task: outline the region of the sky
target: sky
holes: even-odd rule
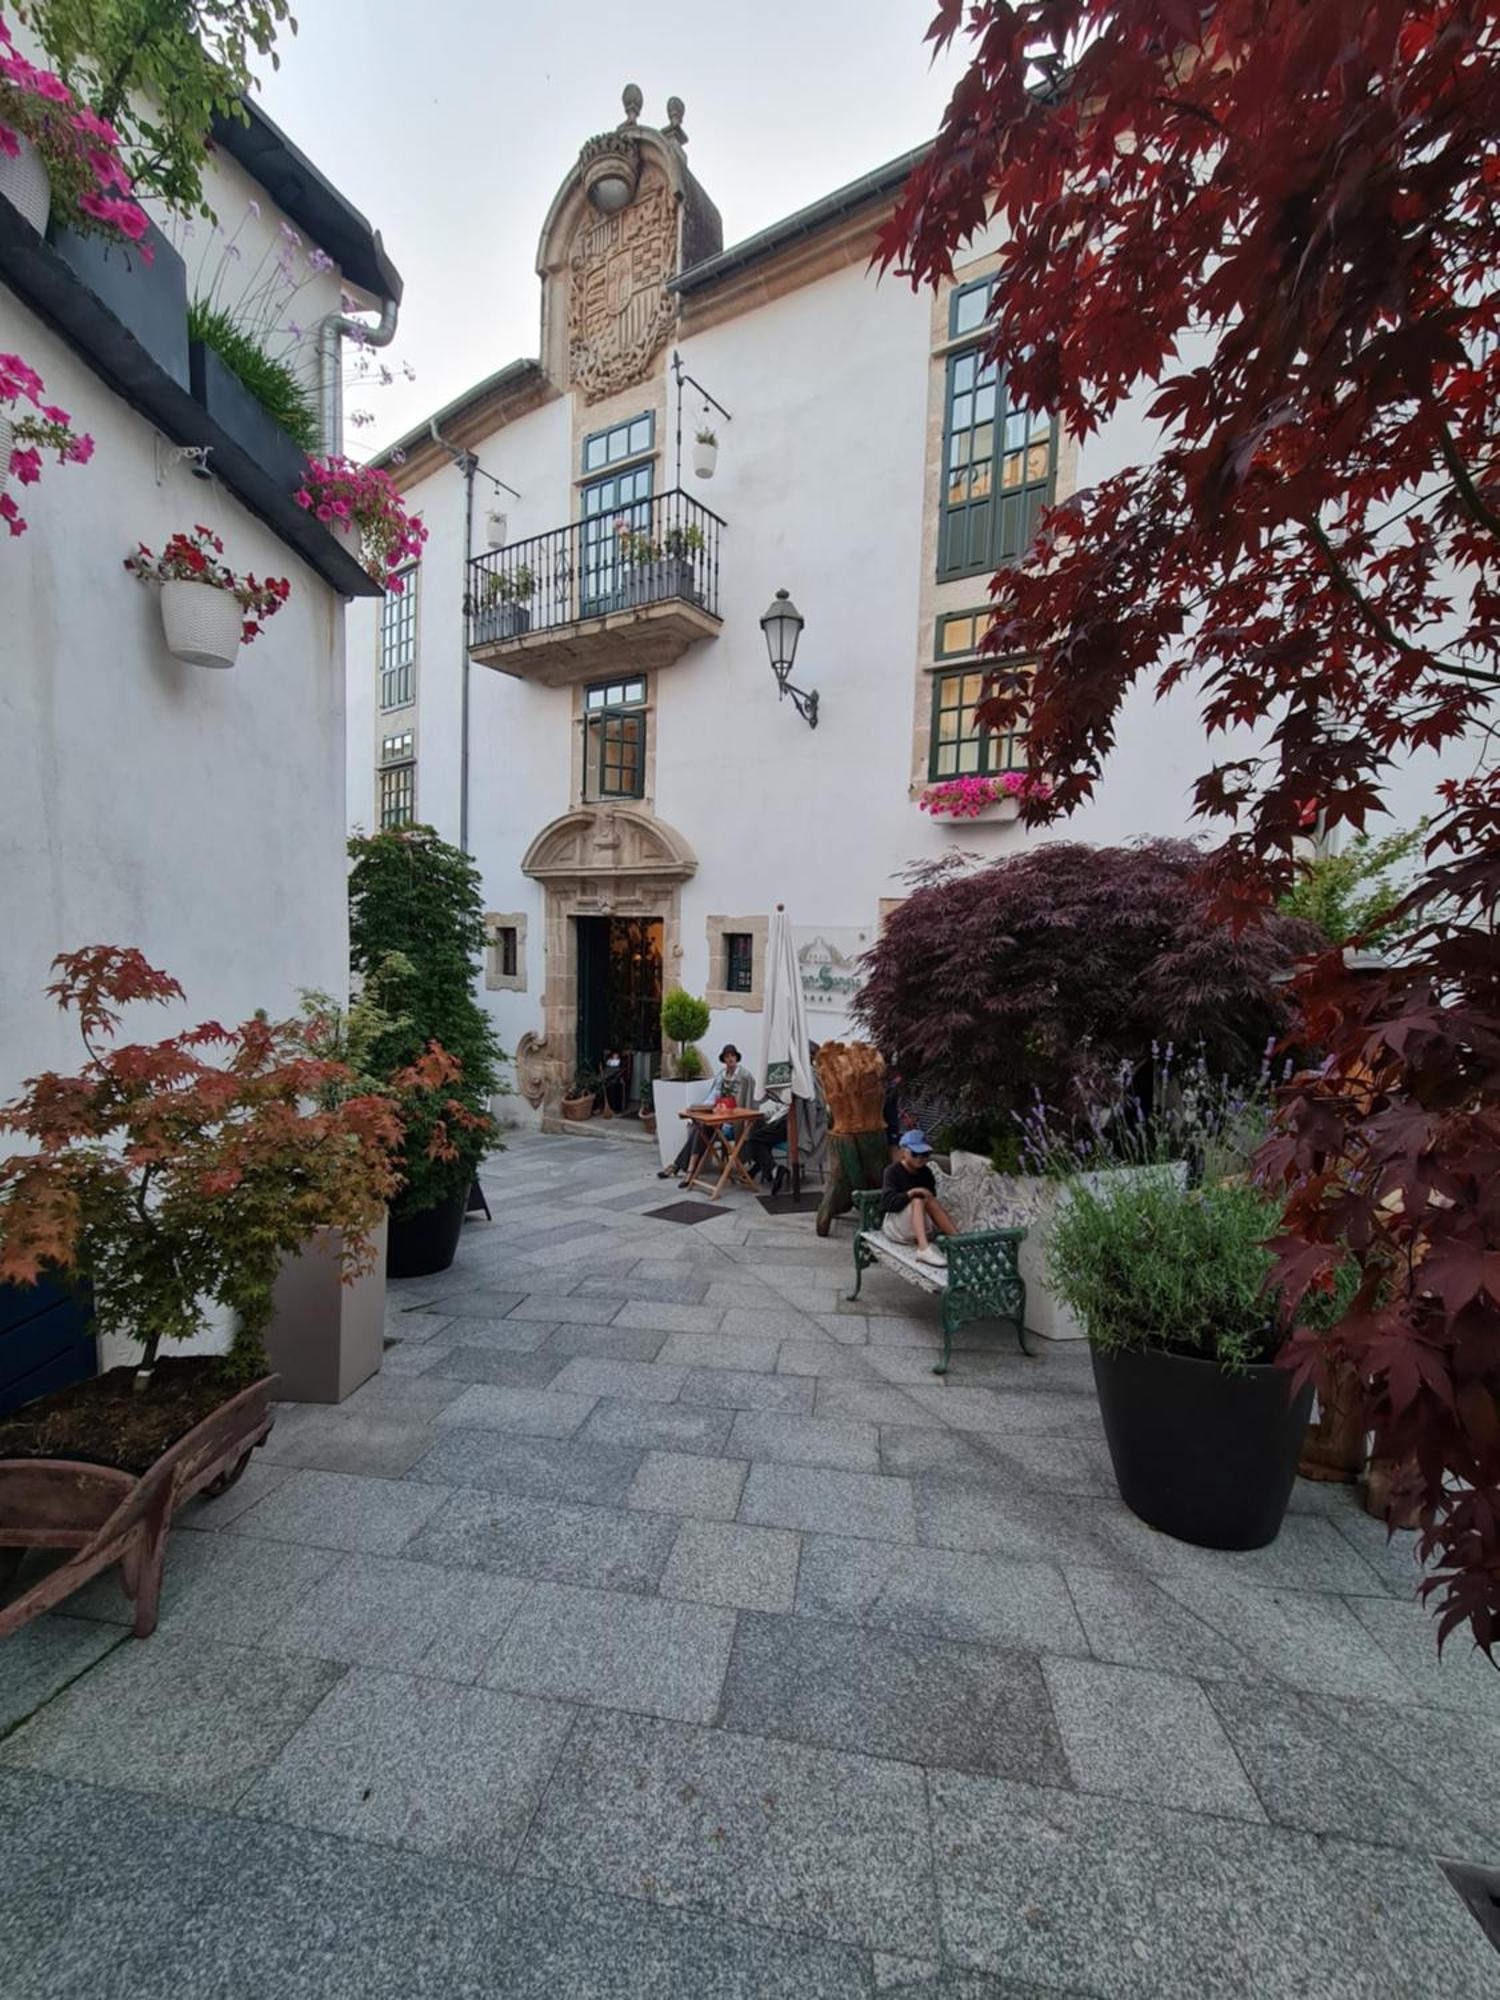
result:
[[[268,113],[380,232],[405,285],[392,387],[350,397],[373,411],[376,424],[349,439],[358,457],[392,440],[498,367],[538,351],[540,294],[533,264],[545,213],[585,139],[621,122],[621,90],[632,81],[644,92],[643,124],[665,125],[668,96],[684,99],[689,165],[722,214],[728,246],[932,137],[962,61],[951,53],[934,69],[924,39],[933,0],[541,0],[299,0],[299,34],[280,38],[281,70],[262,65],[260,99]]]

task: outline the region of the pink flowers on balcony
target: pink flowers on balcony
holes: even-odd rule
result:
[[[14,354],[0,354],[0,514],[13,538],[26,532],[27,524],[16,503],[4,489],[11,474],[23,485],[33,485],[41,478],[43,452],[55,452],[59,463],[87,463],[95,450],[92,436],[73,432],[68,412],[42,401],[44,386],[41,376]],[[35,409],[18,415],[15,406],[24,399]]]
[[[120,159],[118,135],[110,124],[77,100],[59,76],[34,66],[18,53],[5,23],[0,18],[0,154],[11,160],[20,159],[24,145],[32,146],[45,167],[53,211],[77,228],[114,232],[140,247],[143,258],[150,260],[150,246],[143,241],[150,224],[146,213],[132,198],[132,184]]]
[[[918,801],[921,809],[935,817],[962,819],[977,818],[990,806],[1008,799],[1020,802],[1030,798],[1044,799],[1050,796],[1051,788],[1046,781],[1023,771],[1013,770],[993,776],[966,776],[940,782],[929,787]]]

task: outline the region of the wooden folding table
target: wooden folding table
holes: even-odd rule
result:
[[[718,1201],[732,1176],[740,1186],[753,1190],[754,1182],[740,1156],[749,1133],[762,1114],[756,1109],[715,1110],[707,1105],[687,1109],[680,1115],[706,1133],[708,1144],[695,1160],[684,1186],[685,1191],[694,1187],[705,1161],[723,1161],[723,1167],[710,1199]],[[722,1127],[732,1127],[732,1138],[726,1139]]]

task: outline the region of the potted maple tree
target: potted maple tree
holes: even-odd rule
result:
[[[495,1144],[489,1108],[504,1057],[488,1015],[475,996],[476,975],[488,941],[478,873],[466,853],[442,841],[430,827],[413,826],[355,838],[350,843],[350,945],[353,976],[362,985],[375,976],[388,1022],[370,1041],[364,1060],[369,1076],[395,1080],[404,1091],[405,1137],[390,1218],[386,1272],[392,1278],[429,1275],[452,1264],[479,1161]]]
[[[217,668],[233,666],[240,644],[251,642],[290,596],[290,580],[237,575],[224,561],[224,542],[208,528],[197,523],[190,534],[175,533],[159,557],[143,544],[123,564],[139,581],[159,587],[166,649],[184,663]]]
[[[0,1284],[28,1285],[50,1277],[90,1288],[96,1331],[139,1350],[137,1360],[37,1399],[0,1423],[0,1548],[28,1545],[100,1525],[100,1493],[125,1495],[187,1436],[211,1431],[214,1451],[160,1498],[168,1510],[213,1477],[236,1473],[270,1425],[274,1377],[263,1343],[280,1261],[321,1227],[341,1230],[344,1268],[356,1273],[372,1255],[370,1237],[392,1189],[401,1122],[385,1098],[362,1093],[327,1106],[318,1097],[349,1074],[320,1054],[304,1023],[255,1018],[234,1029],[211,1022],[151,1044],[114,1047],[123,1009],[134,1002],[181,1002],[182,988],[135,950],[96,945],[58,958],[52,994],[78,1021],[88,1059],[73,1077],[44,1073],[0,1111],[0,1130],[19,1135],[27,1149],[0,1161]],[[230,1316],[234,1328],[227,1352],[171,1356],[163,1350],[206,1333],[211,1306]]]

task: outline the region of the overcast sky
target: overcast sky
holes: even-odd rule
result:
[[[375,429],[350,438],[360,456],[401,433],[500,365],[538,352],[539,291],[533,265],[541,226],[550,202],[585,138],[619,124],[623,85],[635,81],[644,93],[643,123],[664,124],[667,96],[684,98],[689,164],[722,213],[729,245],[931,137],[959,65],[951,56],[934,71],[924,41],[932,0],[540,0],[301,0],[299,35],[282,37],[280,73],[263,73],[261,97],[268,112],[382,233],[406,288],[394,358],[412,364],[418,378],[363,399],[379,418]]]

